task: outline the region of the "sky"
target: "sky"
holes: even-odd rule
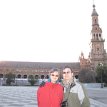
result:
[[[92,6],[93,4],[93,0],[0,0],[0,61],[20,61],[41,62],[77,62],[79,61],[79,57],[82,51],[84,54],[85,58],[88,58],[89,52],[91,51],[90,46],[91,37],[92,21],[91,16],[93,8]],[[99,24],[102,29],[102,33],[103,37],[105,40],[105,48],[107,51],[107,11],[106,0],[94,0],[94,4],[96,5],[96,10],[99,15]]]

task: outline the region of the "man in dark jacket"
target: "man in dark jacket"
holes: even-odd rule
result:
[[[88,96],[86,91],[83,85],[80,83],[74,80],[74,74],[70,67],[66,67],[64,68],[62,74],[63,72],[63,79],[62,84],[64,88],[64,101],[68,100],[67,101],[67,107],[90,107],[90,104]]]

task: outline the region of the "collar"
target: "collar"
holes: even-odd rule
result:
[[[62,82],[63,86],[67,88],[69,88],[67,87],[71,88],[76,85],[73,79],[71,80],[68,82],[67,83],[64,79]]]

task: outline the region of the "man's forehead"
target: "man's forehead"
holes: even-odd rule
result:
[[[67,71],[71,72],[71,69],[70,68],[66,68],[62,71]]]

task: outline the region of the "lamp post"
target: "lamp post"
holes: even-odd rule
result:
[[[101,69],[101,88],[105,87],[103,85],[103,78],[102,71],[103,63],[100,63]]]

